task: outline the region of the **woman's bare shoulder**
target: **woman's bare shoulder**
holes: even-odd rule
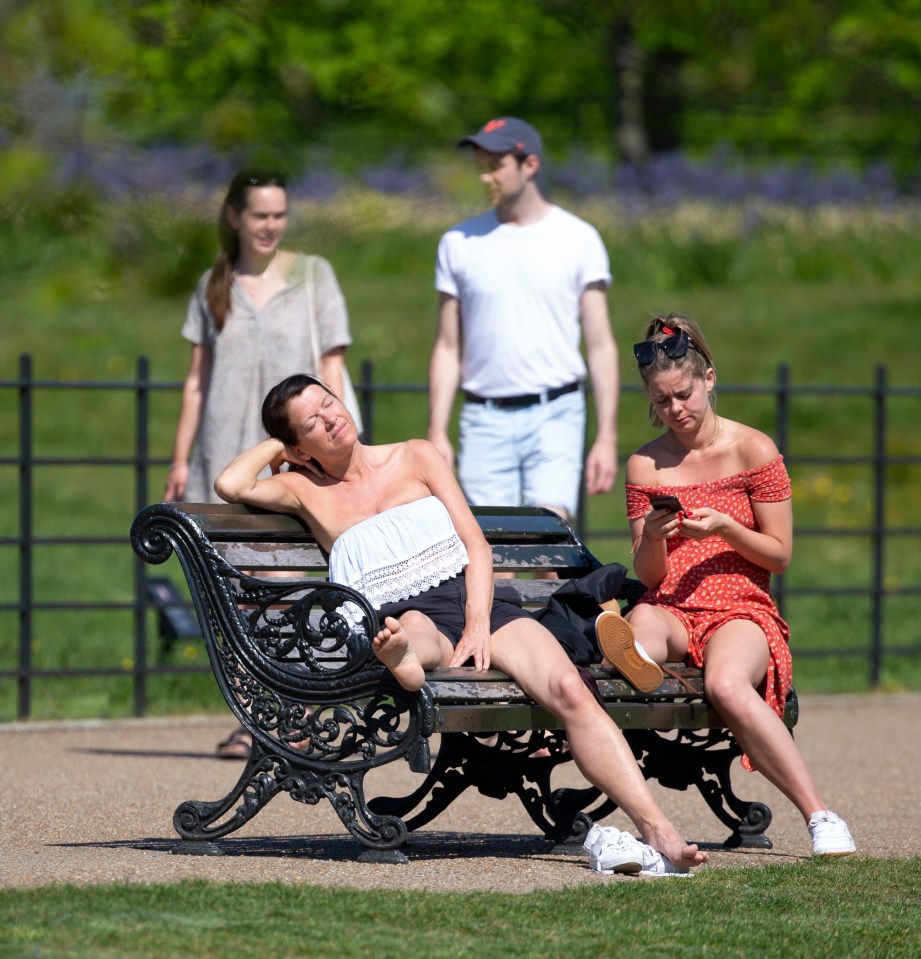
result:
[[[364,445],[363,450],[364,458],[369,465],[376,470],[385,470],[391,474],[395,472],[405,476],[415,475],[425,471],[425,466],[432,461],[432,457],[438,455],[433,445],[425,440],[415,439],[388,444]]]
[[[761,431],[747,425],[734,421],[726,421],[728,426],[731,431],[730,438],[737,450],[742,469],[752,469],[766,464],[777,458],[779,452],[775,442],[771,437]]]
[[[412,460],[425,459],[437,454],[437,450],[429,441],[422,439],[411,439],[388,444],[379,444],[371,446],[365,446],[366,455],[371,459],[378,462],[393,460]]]
[[[628,457],[625,474],[625,482],[634,485],[655,485],[658,480],[658,474],[662,449],[661,436],[645,444]]]

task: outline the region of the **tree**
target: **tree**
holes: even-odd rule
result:
[[[578,143],[640,164],[653,152],[682,146],[705,151],[724,140],[754,154],[888,160],[905,172],[914,170],[921,145],[921,0],[659,0],[653,5],[620,0],[526,0],[507,9],[487,0],[104,0],[5,0],[0,21],[0,123],[8,132],[45,142],[56,137],[93,143],[115,137],[143,145],[165,141],[204,142],[226,154],[302,155],[305,146],[333,145],[338,162],[357,162],[401,148],[414,153],[437,147],[499,113],[522,113],[541,127],[551,148]]]

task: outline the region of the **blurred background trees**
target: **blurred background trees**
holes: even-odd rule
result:
[[[0,30],[0,126],[6,166],[34,172],[51,153],[79,173],[80,151],[122,144],[144,146],[195,142],[232,161],[244,157],[301,166],[308,155],[331,157],[342,168],[401,152],[418,162],[493,115],[512,112],[533,119],[557,153],[578,146],[605,159],[642,165],[655,153],[680,149],[704,153],[720,142],[756,157],[792,157],[861,165],[885,162],[902,183],[917,175],[921,133],[921,0],[662,0],[641,5],[630,0],[529,0],[509,5],[486,0],[1,0]]]
[[[744,282],[758,275],[818,279],[866,272],[887,279],[903,273],[916,221],[889,217],[882,239],[871,222],[815,218],[819,207],[894,213],[900,199],[921,199],[921,0],[526,0],[512,5],[480,0],[0,0],[0,297],[8,285],[34,315],[54,315],[76,301],[93,304],[117,293],[184,294],[213,255],[215,197],[236,167],[257,163],[287,170],[293,199],[311,204],[309,241],[337,252],[340,240],[349,244],[345,268],[416,269],[411,281],[429,285],[432,249],[439,231],[483,200],[455,140],[493,116],[511,112],[529,118],[543,131],[549,152],[543,187],[567,206],[585,202],[623,269],[648,283],[686,286]],[[847,233],[850,254],[812,237],[818,228]],[[392,243],[394,229],[401,230],[413,254]],[[705,222],[688,207],[710,204]],[[377,249],[367,233],[376,229],[383,237]]]

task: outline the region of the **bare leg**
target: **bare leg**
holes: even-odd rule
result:
[[[685,841],[657,804],[621,731],[595,701],[558,643],[548,631],[533,619],[519,619],[501,628],[492,637],[491,654],[492,664],[513,676],[526,692],[563,722],[575,762],[585,777],[620,806],[633,822],[646,842],[678,866],[694,866],[706,861],[707,855]]]
[[[660,665],[669,662],[683,662],[686,656],[689,639],[684,625],[674,616],[665,610],[650,604],[640,603],[625,617],[633,628],[636,639],[651,658]]]
[[[416,611],[409,611],[401,616],[399,620],[392,617],[386,617],[382,628],[372,642],[372,649],[377,657],[392,673],[402,687],[410,691],[415,691],[421,688],[425,681],[425,670],[446,663],[450,658],[453,652],[450,642],[437,630],[429,617]]]
[[[705,650],[704,679],[707,696],[717,708],[740,745],[758,770],[792,802],[808,822],[811,813],[827,808],[819,795],[803,758],[783,722],[757,691],[764,678],[770,659],[766,638],[760,627],[751,621],[738,620],[725,625],[712,636]]]

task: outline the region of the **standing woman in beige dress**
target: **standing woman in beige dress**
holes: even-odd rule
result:
[[[182,334],[192,345],[164,498],[168,501],[219,502],[211,484],[231,459],[266,438],[260,420],[261,401],[272,386],[293,372],[317,374],[339,395],[343,395],[343,355],[351,341],[345,302],[332,268],[326,259],[279,249],[287,226],[288,210],[284,176],[256,169],[239,172],[232,180],[219,214],[218,229],[221,249],[212,268],[201,277],[192,296]]]
[[[339,395],[343,395],[343,356],[351,340],[345,301],[330,263],[325,259],[279,249],[287,226],[288,210],[284,176],[269,171],[250,169],[239,172],[231,182],[218,219],[220,250],[213,266],[200,279],[191,298],[182,334],[191,344],[191,360],[183,388],[180,411],[164,495],[165,501],[222,502],[213,490],[214,480],[234,457],[265,439],[261,418],[262,399],[278,381],[297,372],[317,375]],[[240,727],[216,747],[219,758],[247,759],[251,748],[251,736]]]

